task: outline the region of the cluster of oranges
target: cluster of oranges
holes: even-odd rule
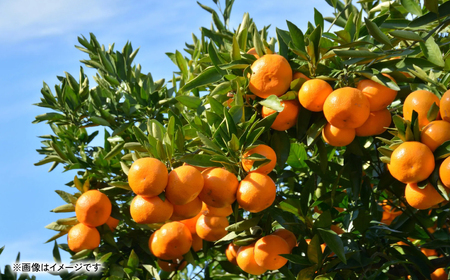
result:
[[[130,213],[133,220],[139,224],[146,224],[165,223],[162,227],[155,231],[149,239],[149,247],[151,251],[159,260],[161,269],[172,271],[185,265],[182,256],[188,252],[191,248],[195,251],[201,250],[203,240],[214,242],[220,239],[226,235],[229,222],[227,217],[233,213],[232,204],[237,200],[240,207],[249,212],[260,212],[272,204],[276,196],[276,185],[268,175],[276,165],[276,153],[267,145],[257,145],[243,155],[242,168],[249,173],[239,182],[235,175],[223,168],[202,168],[185,164],[174,169],[169,173],[164,163],[155,158],[141,158],[135,161],[130,168],[128,174],[129,185],[136,195],[130,205]],[[263,155],[268,159],[268,163],[257,166],[252,158],[254,154]]]
[[[290,231],[281,228],[276,230],[272,234],[262,237],[252,244],[244,246],[237,246],[232,243],[230,243],[225,252],[227,259],[232,263],[239,266],[245,272],[255,275],[259,275],[264,273],[268,270],[275,270],[279,269],[287,263],[287,259],[281,256],[281,255],[290,253],[297,243],[295,235]]]
[[[339,147],[349,145],[356,136],[372,136],[382,134],[391,124],[391,114],[387,107],[395,98],[398,92],[371,80],[361,80],[356,88],[346,87],[335,90],[325,81],[321,79],[311,79],[299,72],[293,73],[292,69],[285,58],[277,54],[267,54],[257,59],[251,66],[252,74],[249,81],[249,90],[255,95],[264,99],[272,95],[280,96],[286,93],[289,89],[292,81],[301,78],[305,80],[298,93],[298,99],[279,101],[284,108],[278,115],[271,127],[276,130],[281,131],[287,130],[296,124],[300,108],[300,104],[306,109],[313,112],[323,112],[328,122],[322,131],[323,138],[328,144]],[[261,111],[262,117],[267,117],[277,111],[264,106]]]
[[[68,233],[68,247],[74,252],[78,252],[82,250],[88,249],[92,250],[98,247],[100,243],[100,234],[96,227],[106,224],[112,232],[117,226],[120,221],[112,217],[111,218],[112,205],[108,197],[103,193],[97,190],[89,190],[84,193],[77,199],[75,207],[76,216],[79,223],[71,228]]]
[[[401,143],[392,153],[388,168],[393,177],[406,184],[405,193],[405,198],[410,205],[418,209],[428,209],[444,201],[444,199],[429,182],[425,187],[420,187],[417,183],[427,180],[435,169],[436,164],[440,164],[439,169],[439,176],[441,181],[450,193],[450,159],[448,156],[443,162],[436,161],[433,152],[443,143],[450,140],[450,117],[447,116],[450,111],[450,91],[447,91],[442,98],[442,103],[437,96],[431,92],[424,90],[417,90],[408,95],[404,102],[403,111],[404,120],[411,121],[413,109],[418,113],[418,124],[421,132],[420,141],[409,141]],[[439,120],[429,121],[427,115],[433,103],[440,107],[440,115]]]

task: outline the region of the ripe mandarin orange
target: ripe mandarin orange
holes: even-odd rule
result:
[[[320,79],[310,79],[305,82],[300,89],[298,94],[298,98],[302,106],[307,109],[314,112],[318,112],[322,111],[325,101],[329,95],[333,92],[333,88],[325,81]]]
[[[192,234],[193,241],[192,244],[192,249],[196,252],[197,252],[203,249],[203,239],[201,238],[195,233],[196,234]]]
[[[157,262],[159,266],[162,270],[167,272],[171,272],[184,269],[187,265],[187,262],[183,259],[174,259],[170,261],[167,261],[159,259],[158,258]]]
[[[442,119],[443,120],[449,122],[450,122],[450,90],[447,90],[443,95],[440,101],[440,115]]]
[[[146,197],[138,195],[132,200],[130,207],[130,212],[131,216],[136,223],[141,224],[161,223],[167,221],[172,215],[174,206],[166,199],[163,201],[159,196],[151,197]]]
[[[204,184],[202,174],[194,166],[181,166],[174,169],[169,173],[168,179],[168,183],[166,187],[165,192],[166,197],[172,204],[177,205],[183,205],[188,203],[195,199],[198,196],[202,189]]]
[[[439,170],[439,175],[442,182],[447,188],[450,188],[450,157],[447,157],[441,164]]]
[[[251,69],[252,74],[249,83],[249,88],[252,93],[262,98],[266,98],[271,95],[281,96],[283,94],[289,89],[292,78],[292,70],[287,60],[283,56],[276,54],[267,54],[260,58],[259,58],[252,64]]]
[[[196,231],[199,237],[205,240],[213,242],[218,240],[225,236],[228,232],[224,229],[229,225],[228,219],[225,217],[214,217],[201,215],[197,221],[196,227]]]
[[[270,173],[274,168],[276,164],[277,158],[275,151],[270,147],[266,145],[262,144],[251,149],[244,153],[242,161],[241,160],[243,169],[247,172],[255,172],[259,173],[266,174]],[[249,157],[253,154],[259,154],[266,157],[266,158],[270,160],[269,162],[264,165],[260,166],[256,169],[255,170],[251,170],[255,161],[250,159],[246,159],[244,158]]]
[[[295,72],[293,75],[293,80],[297,79],[302,78],[306,80],[310,80],[311,79],[302,73],[300,72]]]
[[[292,127],[297,123],[297,119],[299,112],[299,104],[297,100],[286,100],[279,103],[284,107],[283,111],[279,112],[275,120],[271,126],[272,129],[279,131],[283,131],[287,130]],[[263,106],[261,112],[263,119],[270,115],[274,114],[276,111],[267,107]]]
[[[245,246],[241,246],[238,251],[237,254],[236,261],[239,267],[244,271],[250,274],[254,275],[258,275],[262,274],[268,270],[258,265],[255,260],[254,253],[254,244],[251,245]]]
[[[334,91],[326,98],[323,108],[324,114],[328,122],[334,126],[340,128],[356,128],[364,124],[364,122],[368,119],[370,112],[370,104],[366,96],[358,89],[349,87],[344,87]]]
[[[448,279],[448,275],[444,269],[445,268],[438,268],[429,276],[431,276],[431,280],[446,280]]]
[[[439,255],[437,251],[435,249],[421,248],[420,249],[420,250],[424,255],[428,257],[433,256],[437,256]]]
[[[287,259],[279,255],[282,254],[289,254],[291,250],[288,244],[282,237],[275,235],[268,235],[259,239],[255,244],[254,251],[254,255],[256,263],[260,266],[266,269],[271,270],[275,270],[280,268],[287,263]]]
[[[183,205],[173,205],[173,213],[171,217],[170,216],[170,220],[175,221],[176,221],[193,218],[194,217],[201,211],[202,207],[202,202],[197,196],[195,199],[188,203]]]
[[[225,252],[227,258],[229,262],[235,265],[237,265],[236,256],[237,258],[237,251],[239,250],[239,246],[235,245],[232,243],[230,243],[226,249]]]
[[[390,125],[392,119],[390,111],[386,108],[378,111],[371,111],[369,117],[363,125],[355,129],[356,135],[361,137],[368,136],[373,136],[381,134],[385,132]]]
[[[428,111],[429,111],[433,103],[439,106],[440,102],[438,97],[434,93],[424,90],[418,90],[413,92],[408,95],[404,102],[403,109],[403,116],[405,120],[411,121],[412,114],[413,110],[417,112],[418,116],[419,128],[421,129],[430,122],[427,118]]]
[[[141,158],[135,161],[131,166],[129,170],[128,177],[129,185],[135,194],[150,197],[159,195],[165,188],[167,184],[168,178],[168,172],[166,166],[156,158]]]
[[[338,128],[334,126],[329,123],[327,123],[323,129],[322,132],[322,136],[325,142],[331,145],[331,146],[340,147],[349,145],[354,139],[355,137],[355,129],[353,128]]]
[[[420,189],[416,183],[411,183],[406,185],[405,192],[405,198],[408,203],[413,207],[421,210],[428,209],[444,201],[445,200],[436,190],[429,182],[424,189]]]
[[[383,202],[384,205],[382,206],[383,210],[381,222],[386,223],[384,224],[390,225],[394,219],[398,216],[402,214],[402,211],[400,211],[396,208],[391,205],[387,205],[387,200]]]
[[[149,240],[149,248],[152,253],[158,258],[165,260],[170,260],[178,258],[187,253],[190,249],[192,245],[192,236],[188,228],[182,223],[174,221],[176,222],[166,223],[159,229],[154,232],[151,236]]]
[[[450,123],[442,120],[436,120],[438,121],[433,121],[428,124],[422,129],[421,136],[421,142],[429,147],[432,152],[433,152],[442,144],[446,141],[450,141]]]
[[[75,208],[76,216],[79,222],[83,223],[91,227],[96,227],[102,225],[107,221],[110,216],[112,208],[112,205],[108,197],[103,193],[97,190],[89,190],[81,195],[77,200]]]
[[[192,235],[196,234],[196,225],[198,218],[203,214],[200,212],[195,217],[188,219],[178,221],[182,223],[186,226],[187,226]]]
[[[222,168],[214,168],[205,170],[202,174],[204,179],[204,186],[199,196],[202,201],[211,206],[219,208],[225,207],[231,205],[236,199],[236,193],[239,183],[236,176],[232,173]]]
[[[249,173],[240,183],[238,188],[237,195],[237,200],[240,206],[245,210],[254,213],[262,211],[272,205],[275,199],[276,195],[276,188],[275,184],[272,179],[268,176],[264,174],[258,173]]]
[[[116,227],[117,227],[120,221],[119,220],[114,218],[111,215],[106,222],[107,226],[109,227],[111,231],[114,231]]]
[[[387,166],[392,176],[401,182],[406,183],[416,183],[424,180],[430,176],[434,169],[435,165],[434,155],[426,145],[415,141],[409,141],[401,144],[392,152],[390,162]]]
[[[202,172],[208,168],[204,167],[196,166],[185,163],[183,163],[183,167],[184,166],[188,165],[186,166],[191,166],[195,167],[198,171]]]
[[[205,203],[203,203],[201,211],[202,214],[206,216],[225,217],[226,217],[232,214],[233,212],[232,206],[230,205],[220,208],[210,206]]]
[[[357,88],[362,91],[363,94],[368,98],[370,105],[370,111],[377,111],[381,110],[385,108],[393,102],[398,92],[371,80],[366,79],[359,81]],[[389,75],[384,75],[392,80],[393,80]]]
[[[339,235],[345,233],[345,231],[340,227],[334,224],[333,223],[330,227],[330,229],[334,231],[335,233]]]
[[[287,243],[289,246],[291,250],[296,246],[297,246],[297,239],[295,235],[290,231],[286,229],[281,228],[276,230],[271,234],[276,235],[282,237]]]
[[[68,233],[67,240],[69,248],[74,252],[78,252],[83,250],[88,249],[92,250],[98,247],[100,243],[100,235],[98,231],[95,227],[90,227],[82,223],[79,223],[71,228]]]

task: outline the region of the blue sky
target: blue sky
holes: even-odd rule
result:
[[[211,15],[199,7],[194,0],[180,0],[164,1],[72,0],[1,0],[0,5],[0,79],[1,83],[0,124],[2,128],[0,135],[1,158],[0,165],[0,247],[5,246],[5,250],[0,256],[0,269],[13,262],[20,250],[22,261],[53,263],[52,253],[53,243],[43,243],[57,232],[43,228],[48,224],[60,218],[69,217],[71,213],[54,214],[48,211],[64,203],[54,191],[58,189],[74,192],[64,184],[73,179],[74,173],[63,173],[60,167],[48,174],[49,165],[36,167],[32,164],[43,158],[34,151],[41,146],[38,136],[52,133],[46,124],[32,124],[34,117],[47,111],[31,104],[39,102],[42,82],[47,82],[51,88],[58,83],[55,75],[63,75],[65,70],[77,78],[80,65],[79,60],[88,58],[85,54],[74,48],[80,35],[89,36],[89,32],[93,32],[102,44],[116,43],[116,49],[120,49],[127,41],[131,41],[134,48],[141,47],[135,62],[142,65],[142,72],[151,72],[155,80],[171,77],[175,67],[164,53],[183,49],[185,42],[191,42],[191,33],[198,35],[200,26],[210,27]],[[252,1],[236,0],[232,12],[230,26],[236,29],[245,11],[249,12],[259,28],[271,24],[268,36],[275,36],[274,27],[287,29],[286,20],[291,21],[305,31],[308,21],[313,22],[314,6],[325,16],[331,16],[333,9],[323,0],[266,0]],[[49,275],[37,274],[37,279],[57,279]],[[69,254],[62,253],[63,263],[70,263]],[[214,3],[210,0],[202,0],[201,3],[213,7]],[[65,244],[66,238],[62,237],[57,241]],[[93,72],[86,72],[91,77]]]

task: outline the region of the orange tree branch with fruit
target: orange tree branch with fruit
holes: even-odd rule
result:
[[[53,111],[36,117],[35,123],[48,122],[54,134],[44,136],[39,153],[45,156],[37,165],[52,163],[50,170],[61,164],[65,170],[77,170],[77,175],[67,184],[70,189],[57,191],[66,204],[51,210],[56,213],[75,212],[75,216],[61,218],[46,227],[58,233],[47,241],[55,241],[54,256],[58,259],[60,249],[69,252],[74,262],[90,260],[101,262],[104,267],[101,275],[88,276],[64,271],[59,274],[63,279],[132,279],[213,278],[242,279],[259,275],[264,279],[446,279],[450,261],[449,207],[450,177],[450,53],[448,33],[450,1],[430,0],[361,1],[356,5],[349,1],[325,0],[336,9],[333,17],[325,17],[315,9],[314,21],[303,31],[288,20],[288,30],[276,29],[275,37],[269,37],[267,25],[260,30],[247,12],[238,28],[232,30],[228,24],[234,0],[217,9],[199,4],[213,16],[212,28],[201,27],[201,36],[194,35],[184,50],[166,54],[179,69],[166,83],[141,72],[141,66],[133,63],[137,53],[128,42],[121,51],[100,44],[94,35],[79,38],[79,49],[89,56],[82,64],[96,70],[93,86],[81,68],[78,80],[68,73],[59,77],[60,83],[52,90],[44,83],[40,105]],[[104,134],[103,146],[98,144],[100,128]],[[63,235],[67,242],[55,243]]]

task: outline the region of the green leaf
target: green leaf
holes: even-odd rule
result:
[[[65,118],[66,117],[58,113],[44,113],[46,114],[42,114],[35,117],[35,121],[32,122],[34,123],[38,123],[44,121],[54,121],[61,120]]]
[[[310,57],[312,65],[316,65],[320,60],[320,43],[322,36],[322,28],[321,26],[317,26],[310,35],[309,37],[310,41],[310,43],[308,47],[308,53]]]
[[[66,203],[75,204],[77,200],[77,198],[73,195],[64,191],[59,190],[55,190],[55,191]]]
[[[300,51],[305,52],[305,44],[303,32],[294,24],[289,21],[286,21],[288,26],[292,44],[296,49]]]
[[[152,276],[157,280],[161,280],[160,276],[159,276],[157,268],[153,266],[148,264],[144,264],[143,266],[150,274]]]
[[[365,19],[366,26],[370,35],[372,35],[373,38],[379,42],[389,46],[392,47],[392,45],[389,38],[383,33],[377,25],[377,24],[371,21],[370,19],[366,18]]]
[[[182,73],[183,80],[186,81],[187,81],[189,73],[188,70],[188,64],[187,62],[181,53],[177,50],[175,54],[175,56],[176,62],[178,66]]]
[[[324,128],[327,123],[327,122],[326,118],[322,117],[314,123],[311,126],[306,133],[307,139],[307,145],[310,146],[314,141],[321,133],[322,129]]]
[[[402,7],[406,9],[408,12],[417,16],[422,16],[422,10],[419,5],[415,0],[400,0]]]
[[[132,269],[134,271],[139,265],[139,258],[137,254],[132,250],[128,259],[127,266],[127,267]]]
[[[71,202],[70,204],[62,205],[57,207],[50,211],[51,212],[57,213],[68,212],[73,212],[75,211],[75,207]]]
[[[176,100],[187,107],[193,109],[197,109],[200,105],[201,107],[202,102],[200,98],[195,96],[180,95],[180,96],[175,97]]]
[[[217,70],[214,66],[209,66],[211,67],[206,68],[203,72],[196,77],[185,84],[180,90],[182,92],[186,92],[199,87],[211,84],[217,82],[222,79],[222,76]]]
[[[435,121],[438,115],[440,109],[438,105],[435,104],[437,103],[432,103],[432,105],[429,110],[427,114],[427,118],[430,122]]]
[[[308,158],[307,155],[306,150],[304,146],[302,144],[293,142],[295,143],[290,143],[290,152],[287,160],[287,164],[292,167],[295,168],[303,168],[307,165],[303,162]]]
[[[284,107],[284,106],[281,105],[280,100],[276,95],[271,95],[265,99],[264,100],[259,102],[262,105],[268,108],[276,111],[279,112],[283,111]]]
[[[252,227],[256,226],[261,219],[261,216],[257,216],[250,219],[240,221],[236,223],[232,224],[227,227],[226,226],[226,230],[230,232],[234,231],[238,232],[246,230],[251,228]]]
[[[317,234],[311,239],[310,243],[307,248],[307,256],[311,263],[318,264],[321,262],[322,258],[322,251],[320,242],[320,238],[318,234]]]
[[[431,12],[428,13],[413,20],[409,25],[409,27],[415,28],[417,27],[421,27],[439,19],[448,16],[450,13],[450,2],[448,1],[439,6],[438,10],[438,14]]]
[[[422,37],[416,33],[412,31],[399,30],[395,30],[388,33],[394,37],[399,38],[404,40],[419,41],[423,41]]]
[[[423,52],[428,61],[436,65],[436,66],[443,67],[445,66],[445,64],[440,48],[433,38],[433,36],[430,36],[425,42],[425,43],[421,42],[420,44]]]
[[[205,146],[213,150],[218,152],[219,153],[223,154],[222,149],[221,151],[220,147],[207,137],[203,134],[201,132],[197,132],[197,134],[200,139]]]
[[[366,58],[376,58],[382,56],[382,54],[380,53],[373,52],[366,50],[334,50],[335,54],[341,57],[346,57],[359,58],[357,57]]]
[[[450,140],[449,140],[440,145],[434,152],[434,156],[436,160],[444,159],[450,156]]]
[[[220,58],[212,41],[209,44],[208,52],[212,62],[217,71],[222,75],[224,75],[227,73],[221,69],[220,69],[219,65],[223,64]]]
[[[277,131],[272,134],[270,145],[272,147],[276,154],[277,158],[277,163],[280,169],[284,169],[285,165],[290,153],[290,139],[288,133],[284,131]]]
[[[326,229],[318,228],[318,231],[323,240],[326,244],[338,257],[343,263],[347,264],[347,261],[345,256],[343,243],[341,239],[334,231]]]
[[[233,40],[232,49],[231,53],[232,61],[239,60],[241,59],[240,50],[240,48],[237,40],[235,35],[233,35]]]
[[[313,280],[315,273],[315,272],[317,269],[316,265],[311,267],[305,268],[301,270],[300,271],[298,274],[296,279],[299,280]]]
[[[438,11],[438,0],[424,0],[424,4],[427,9],[432,12],[436,14],[440,13]]]
[[[112,159],[121,152],[125,144],[125,142],[123,142],[118,144],[106,155],[105,155],[104,159],[108,161],[110,161]]]
[[[61,258],[58,247],[56,240],[54,243],[53,251],[52,249],[53,258],[56,263],[61,263]]]
[[[324,23],[324,19],[322,14],[315,8],[314,9],[314,21],[316,26],[321,26],[323,31]]]
[[[261,39],[260,35],[257,31],[256,28],[253,37],[253,44],[256,52],[259,57],[262,57],[264,54],[264,45]]]
[[[92,120],[92,123],[99,125],[108,126],[111,124],[106,120],[100,117],[95,116],[91,116],[90,119],[91,122]]]

